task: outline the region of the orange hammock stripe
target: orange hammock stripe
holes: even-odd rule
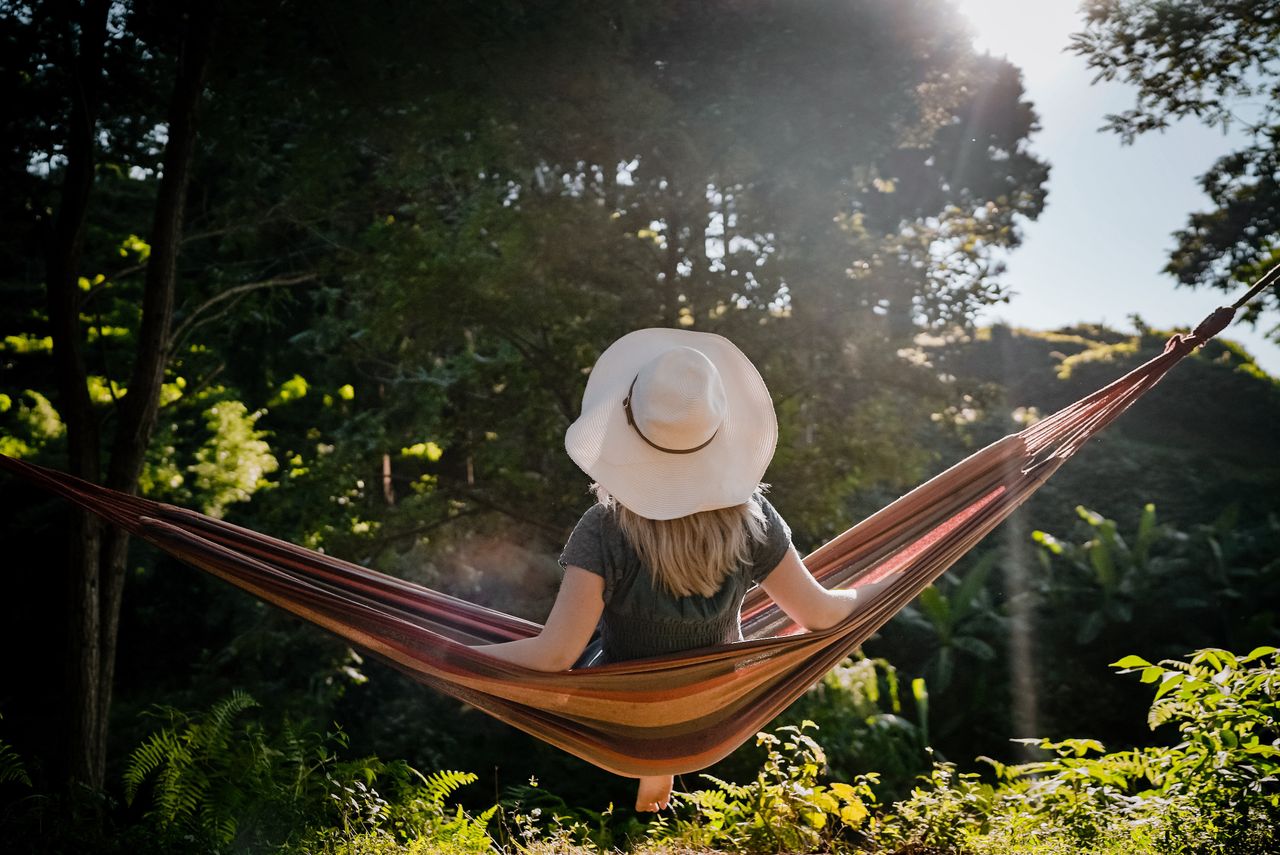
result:
[[[533,636],[541,626],[197,513],[106,489],[66,474],[0,455],[0,467],[58,494],[173,555],[341,637],[415,679],[605,769],[631,776],[690,772],[716,762],[752,736],[842,660],[1007,517],[1086,442],[1159,381],[1180,359],[1225,327],[1235,312],[1227,307],[1212,314],[1193,333],[1171,337],[1163,353],[1118,380],[1054,414],[973,454],[816,550],[804,560],[816,577],[830,587],[855,588],[888,578],[893,583],[877,589],[871,606],[838,626],[820,632],[802,633],[758,588],[749,593],[742,610],[745,641],[671,655],[556,673],[539,672],[491,658],[469,646]]]

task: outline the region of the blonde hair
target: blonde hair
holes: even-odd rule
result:
[[[657,587],[675,596],[712,596],[718,591],[729,574],[750,560],[752,545],[765,542],[766,524],[759,498],[763,484],[748,502],[736,506],[700,512],[670,520],[654,520],[640,516],[618,502],[598,483],[591,487],[600,503],[611,509],[625,537],[651,572]]]

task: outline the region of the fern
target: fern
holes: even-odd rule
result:
[[[215,704],[203,721],[190,730],[189,742],[207,749],[226,749],[229,741],[232,720],[243,710],[259,706],[257,702],[245,692],[237,689],[227,698]]]
[[[32,783],[20,758],[14,750],[6,743],[0,741],[0,784],[15,782],[22,783],[31,788]]]
[[[375,757],[339,762],[332,749],[347,745],[343,732],[320,733],[286,720],[269,733],[258,721],[241,722],[239,716],[258,704],[246,693],[237,691],[198,714],[159,706],[151,713],[166,723],[144,739],[131,753],[124,775],[125,794],[130,805],[146,795],[151,799],[145,815],[154,826],[159,840],[181,850],[269,849],[323,818],[328,826],[316,839],[356,844],[377,841],[424,845],[414,851],[477,853],[493,850],[486,828],[497,808],[473,817],[461,808],[446,808],[446,800],[460,788],[478,780],[475,774],[447,770],[424,775],[402,761],[384,762]],[[387,788],[391,795],[385,798],[375,786]]]
[[[15,782],[22,783],[31,788],[32,783],[19,756],[7,743],[0,741],[0,784]]]
[[[149,775],[168,762],[174,756],[182,751],[174,732],[166,729],[153,734],[133,751],[124,775],[126,803],[132,804],[138,791]]]
[[[206,838],[221,844],[228,843],[235,838],[238,822],[236,817],[242,798],[240,787],[220,785],[244,765],[234,743],[233,726],[238,714],[259,704],[246,693],[237,689],[228,697],[216,703],[203,716],[193,716],[170,707],[158,707],[154,714],[168,718],[169,725],[150,735],[132,752],[123,777],[127,804],[133,804],[145,783],[152,781],[153,809],[147,813],[163,829],[201,833]],[[265,756],[260,731],[247,727],[240,736],[254,758]],[[248,765],[253,778],[256,764],[251,761]]]
[[[442,809],[446,798],[461,787],[473,783],[478,780],[477,775],[468,772],[448,771],[441,771],[423,777],[424,792],[422,796],[427,803],[438,809]]]

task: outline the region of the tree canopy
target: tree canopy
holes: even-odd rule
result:
[[[1199,180],[1213,208],[1189,214],[1187,226],[1175,234],[1176,244],[1165,270],[1183,284],[1231,290],[1252,282],[1280,259],[1280,81],[1280,16],[1275,3],[1264,0],[1088,0],[1083,5],[1086,29],[1073,37],[1073,50],[1086,58],[1100,80],[1121,80],[1136,87],[1136,104],[1127,111],[1107,117],[1106,128],[1130,143],[1140,134],[1164,130],[1177,121],[1189,118],[1214,126],[1243,130],[1245,145],[1219,159]],[[1280,293],[1273,289],[1246,309],[1245,317],[1256,318],[1266,307],[1280,308]],[[1279,325],[1269,335],[1280,340]]]
[[[810,542],[838,530],[868,489],[897,490],[931,465],[923,439],[933,406],[957,394],[952,384],[898,354],[918,332],[967,325],[979,309],[1006,296],[992,252],[1018,244],[1020,223],[1042,210],[1047,167],[1028,148],[1037,121],[1013,66],[973,51],[968,36],[938,1],[781,3],[392,3],[364,15],[341,3],[86,3],[71,9],[11,1],[3,7],[4,75],[17,89],[6,142],[5,338],[5,451],[66,462],[80,476],[246,521],[284,536],[533,615],[555,580],[550,554],[582,508],[585,482],[560,449],[590,365],[608,343],[632,328],[665,324],[728,334],[758,363],[773,388],[784,438],[771,476],[799,535]],[[101,777],[127,542],[86,517],[71,553],[77,724],[71,750],[96,752],[84,775]]]

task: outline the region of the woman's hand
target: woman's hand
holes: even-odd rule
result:
[[[536,637],[503,643],[479,646],[474,649],[493,657],[539,671],[562,671],[571,668],[581,655],[596,628],[603,610],[603,577],[571,564],[566,569],[555,603],[540,634]]]

